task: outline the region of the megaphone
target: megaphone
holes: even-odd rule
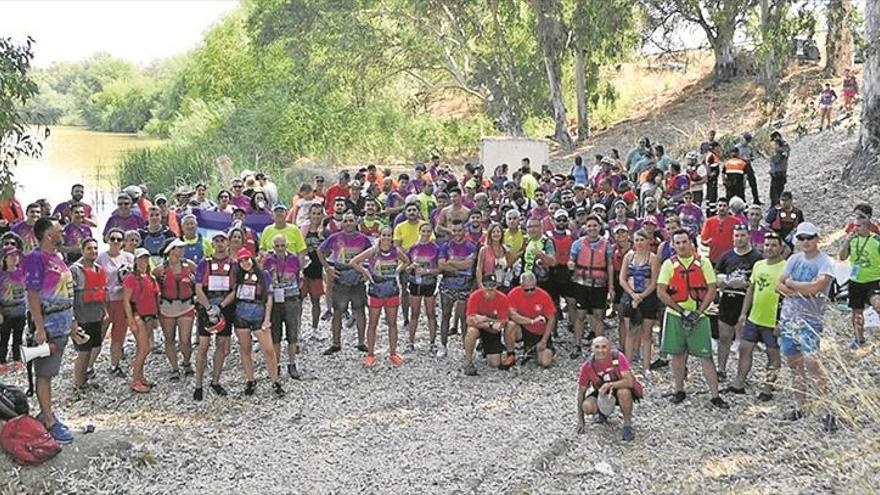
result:
[[[609,417],[613,414],[615,406],[615,398],[609,393],[605,394],[599,393],[597,399],[597,406],[599,410],[604,416]]]
[[[50,355],[58,349],[54,343],[43,343],[43,344],[31,347],[22,346],[21,349],[23,358],[25,363],[29,362],[35,359],[46,357]]]

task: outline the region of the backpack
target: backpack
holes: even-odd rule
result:
[[[29,415],[22,415],[7,421],[0,434],[0,445],[15,462],[24,465],[38,465],[56,456],[62,449],[41,422]]]

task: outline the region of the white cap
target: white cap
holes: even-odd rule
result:
[[[164,251],[165,255],[171,252],[174,248],[180,247],[182,248],[187,246],[187,243],[182,240],[178,238],[176,239],[175,239],[170,243],[166,247]]]
[[[813,224],[809,222],[803,222],[798,225],[796,230],[795,237],[802,235],[813,236],[818,236],[819,234],[817,227]]]
[[[134,253],[135,260],[136,259],[137,259],[144,256],[149,257],[150,253],[147,249],[143,248],[137,248]]]

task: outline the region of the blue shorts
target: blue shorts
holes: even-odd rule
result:
[[[791,356],[799,354],[814,354],[819,351],[821,338],[822,327],[821,323],[807,321],[802,319],[794,320],[790,320],[780,319],[779,324],[780,331],[779,340],[779,344],[782,354],[786,356]]]
[[[750,321],[746,321],[742,329],[742,333],[741,337],[744,341],[754,343],[763,342],[767,348],[779,348],[779,344],[776,337],[774,328],[757,325]]]

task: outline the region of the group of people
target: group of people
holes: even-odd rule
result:
[[[823,390],[824,374],[817,358],[825,300],[834,275],[830,258],[818,250],[818,228],[807,222],[784,186],[790,148],[779,132],[772,133],[770,208],[762,209],[751,163],[759,154],[747,132],[732,150],[723,151],[712,133],[698,151],[688,152],[682,165],[645,137],[623,158],[617,150],[597,156],[591,167],[578,155],[568,173],[554,173],[547,165],[534,172],[528,157],[513,171],[504,163],[487,175],[482,165],[467,164],[459,175],[436,156],[408,173],[393,174],[370,165],[352,174],[342,170],[330,186],[318,175],[285,204],[268,176],[245,171],[211,201],[204,184],[175,190],[174,203],[142,186],[128,186],[117,196],[117,206],[97,237],[95,211],[83,201],[83,185],[73,185],[70,199],[52,209],[45,200],[20,209],[14,200],[0,204],[2,236],[0,372],[8,371],[8,340],[12,340],[11,362],[21,368],[21,345],[49,344],[51,354],[32,360],[41,419],[57,441],[72,442],[70,431],[52,411],[52,378],[58,375],[69,339],[75,348],[74,386],[86,393],[109,331],[109,373],[128,380],[133,392],[150,393],[157,370],[144,369],[148,355],[162,344],[173,383],[194,376],[193,400],[204,400],[204,376],[213,343],[209,387],[216,396],[228,395],[220,376],[235,333],[245,380],[244,395],[257,393],[253,345],[258,344],[275,395],[284,396],[283,377],[301,378],[297,364],[305,299],[310,300],[310,325],[316,333],[321,319],[330,320],[330,344],[322,354],[329,356],[343,350],[343,327],[356,327],[356,346],[367,369],[378,365],[377,334],[383,314],[388,333],[388,363],[400,367],[420,344],[423,311],[430,354],[447,359],[450,335],[462,333],[464,375],[478,375],[477,357],[502,370],[532,359],[544,369],[553,366],[563,341],[581,367],[578,392],[578,430],[584,430],[584,413],[604,419],[617,403],[624,416],[623,440],[633,440],[632,411],[644,391],[631,369],[638,367],[643,377],[671,363],[675,404],[686,400],[684,384],[688,356],[700,357],[713,407],[729,408],[721,393],[745,394],[755,345],[762,344],[768,355],[768,369],[757,399],[771,401],[783,354],[794,374],[795,405],[788,419],[803,417],[805,398]],[[880,247],[870,205],[859,205],[841,256],[854,266],[849,289],[855,330],[854,348],[864,345],[863,310],[870,304],[880,308]],[[200,230],[198,211],[227,212],[229,224],[224,229]],[[123,345],[130,331],[137,345],[129,367],[123,368]],[[735,376],[723,390],[734,340],[739,350]],[[606,318],[617,319],[617,341],[606,331]],[[837,427],[830,412],[821,419],[829,431]],[[754,201],[745,205],[745,184],[750,182]],[[717,320],[717,355],[713,355],[712,328]],[[659,322],[662,336],[656,346],[653,332]],[[266,219],[261,229],[252,228],[254,218]],[[582,363],[585,345],[593,352]]]

